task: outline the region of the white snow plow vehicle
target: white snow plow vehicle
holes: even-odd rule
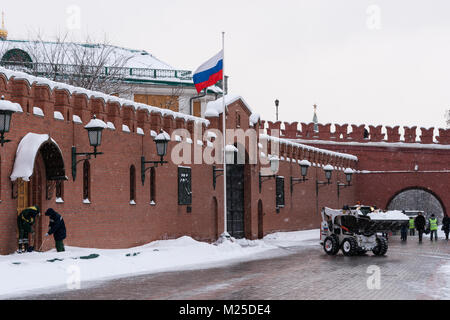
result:
[[[329,255],[336,255],[342,249],[344,256],[350,256],[363,255],[370,251],[377,256],[385,256],[388,250],[388,240],[380,234],[399,231],[403,226],[409,223],[409,217],[398,211],[391,211],[385,212],[371,208],[371,210],[361,210],[361,207],[345,207],[341,210],[336,210],[325,208],[322,211],[321,242],[325,252]]]

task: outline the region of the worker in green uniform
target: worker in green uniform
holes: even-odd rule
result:
[[[432,242],[434,237],[436,242],[438,241],[438,220],[435,216],[434,213],[429,220],[430,228],[431,238],[431,240]]]
[[[415,222],[414,217],[410,217],[409,224],[410,236],[415,236],[415,231],[416,227],[415,226]]]
[[[40,208],[37,206],[33,206],[28,208],[27,208],[20,212],[17,218],[17,222],[19,235],[18,246],[18,253],[28,252],[31,247],[29,247],[29,234],[34,234],[33,226],[36,220],[36,217],[40,215]]]

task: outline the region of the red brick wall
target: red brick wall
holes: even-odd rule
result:
[[[450,207],[450,149],[441,149],[423,148],[419,143],[416,148],[361,146],[321,144],[314,144],[318,147],[352,154],[358,156],[358,170],[374,172],[369,174],[362,173],[355,175],[354,179],[356,198],[365,204],[374,205],[386,209],[393,197],[402,191],[412,188],[421,188],[430,191],[440,200],[447,214]],[[418,172],[414,171],[417,164]]]
[[[104,248],[126,248],[145,244],[155,240],[173,238],[188,235],[200,240],[212,241],[223,231],[223,178],[218,178],[217,189],[213,190],[212,165],[192,165],[192,186],[193,194],[192,213],[187,213],[186,206],[178,206],[177,181],[177,167],[172,162],[156,169],[156,206],[150,206],[150,181],[147,173],[145,186],[140,182],[140,159],[143,154],[147,160],[157,160],[155,146],[149,132],[163,128],[169,133],[178,126],[172,117],[136,112],[131,107],[123,107],[97,99],[90,99],[80,94],[71,95],[61,90],[52,91],[45,86],[31,86],[24,80],[7,80],[0,76],[0,92],[7,99],[21,104],[24,113],[14,115],[7,138],[13,140],[0,149],[1,164],[0,243],[0,255],[16,251],[16,232],[17,200],[13,199],[10,177],[14,164],[15,154],[19,143],[27,133],[48,134],[55,140],[61,149],[68,181],[64,183],[64,204],[56,204],[55,196],[50,200],[45,200],[45,185],[42,185],[42,212],[51,207],[63,215],[68,229],[67,245],[74,246]],[[277,213],[275,203],[275,180],[264,183],[260,194],[258,184],[259,165],[248,165],[246,171],[246,234],[248,238],[258,238],[258,201],[262,199],[264,214],[264,233],[315,228],[319,227],[319,217],[316,211],[315,176],[323,181],[322,170],[310,169],[308,182],[294,187],[294,194],[290,194],[290,176],[300,177],[300,166],[282,161],[279,175],[285,176],[285,192],[286,206]],[[71,147],[76,146],[78,152],[92,152],[84,127],[94,114],[105,121],[112,121],[117,130],[105,130],[100,151],[105,154],[90,161],[91,177],[91,204],[83,204],[82,162],[77,166],[77,180],[73,181],[71,175]],[[355,200],[355,189],[344,190],[338,204],[336,180],[345,180],[341,171],[338,177],[334,176],[332,185],[321,187],[319,206],[337,207]],[[237,119],[235,115],[239,111],[242,130],[248,129],[250,112],[240,100],[229,106],[228,127],[235,128]],[[130,205],[129,174],[131,164],[136,167],[136,205]],[[289,158],[316,157],[315,152],[305,153],[293,149],[284,151]],[[45,113],[44,118],[31,114],[34,106],[39,106]],[[211,119],[210,128],[220,128],[222,123],[220,119]],[[72,114],[80,115],[84,125],[72,123]],[[64,114],[65,121],[55,120],[53,114],[55,110]],[[135,132],[127,133],[122,131],[122,124],[126,124]],[[48,219],[44,216],[42,232],[47,232]],[[145,136],[135,134],[138,126],[144,130]],[[218,202],[217,214],[214,209],[214,196]],[[43,249],[48,249],[53,245],[50,240]],[[170,142],[169,155],[176,142]],[[187,127],[187,123],[183,122],[182,126]]]

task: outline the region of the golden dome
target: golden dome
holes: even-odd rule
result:
[[[6,29],[0,29],[0,39],[5,40],[7,39],[8,33]]]

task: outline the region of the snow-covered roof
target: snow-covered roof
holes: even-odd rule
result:
[[[58,58],[58,63],[72,65],[77,65],[77,57],[72,53],[77,52],[87,52],[89,56],[98,57],[105,57],[105,51],[110,52],[107,57],[106,66],[113,66],[119,59],[123,59],[124,63],[123,67],[132,68],[145,68],[171,70],[175,70],[172,66],[156,57],[150,53],[144,50],[135,50],[111,45],[97,44],[88,44],[69,42],[62,43],[46,41],[9,40],[8,40],[1,42],[0,51],[0,56],[13,49],[19,49],[28,53],[33,62],[46,63],[56,63],[49,60],[50,53],[57,53],[63,48],[65,54],[60,54]]]
[[[19,145],[17,150],[16,157],[13,170],[11,177],[11,181],[15,181],[20,178],[28,182],[33,174],[35,160],[37,153],[42,145],[46,142],[50,140],[59,148],[58,144],[46,134],[41,135],[39,134],[29,133],[22,139]]]
[[[12,78],[26,80],[31,85],[35,84],[48,86],[52,90],[58,89],[67,91],[71,94],[83,94],[90,98],[98,98],[104,100],[106,104],[109,102],[118,103],[121,107],[125,106],[129,106],[133,107],[135,111],[140,110],[146,110],[150,113],[159,113],[163,116],[171,116],[175,118],[182,118],[186,121],[190,120],[196,122],[203,123],[209,126],[209,121],[205,119],[182,113],[173,111],[168,109],[164,109],[148,105],[106,94],[101,92],[88,90],[83,88],[72,86],[64,83],[52,81],[48,79],[40,77],[36,77],[26,73],[18,71],[14,71],[1,67],[0,68],[0,75],[3,74],[8,80]]]
[[[250,118],[250,125],[253,126],[260,120],[260,114],[254,113],[250,107],[243,98],[242,96],[238,95],[231,95],[229,94],[225,96],[225,106],[227,107],[235,102],[239,100],[243,103],[250,112],[251,113]],[[223,97],[208,103],[206,109],[205,113],[205,117],[218,117],[222,114],[224,109],[223,104]]]

